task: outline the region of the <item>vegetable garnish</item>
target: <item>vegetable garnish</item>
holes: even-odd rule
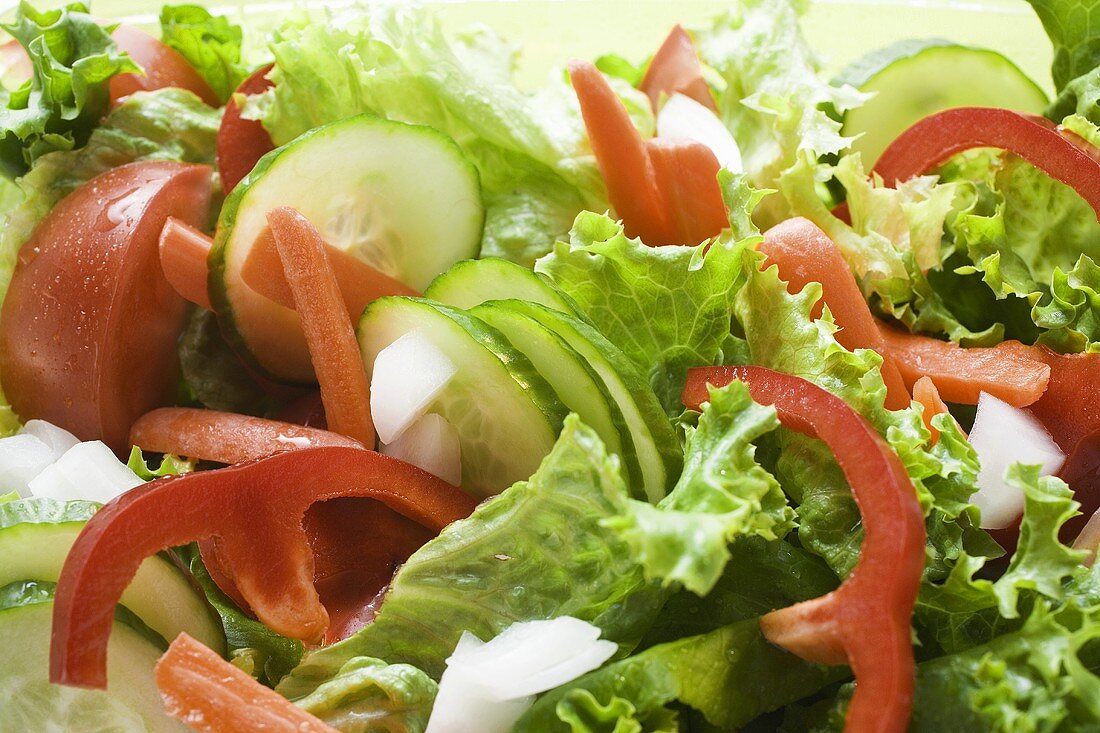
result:
[[[351,320],[346,312],[334,273],[326,254],[326,244],[312,224],[299,213],[289,208],[277,208],[268,214],[268,221],[301,322],[320,389],[329,429],[354,438],[367,448],[373,448],[376,436],[370,413],[370,390]]]
[[[676,24],[650,62],[639,87],[649,97],[655,114],[660,107],[662,95],[669,96],[675,93],[682,93],[716,113],[717,107],[709,86],[703,76],[701,66],[692,39],[680,24]]]
[[[926,428],[930,431],[932,444],[936,443],[939,437],[939,430],[932,423],[933,418],[941,414],[950,414],[948,407],[941,397],[933,381],[928,376],[922,376],[912,386],[913,400],[923,406],[922,419]]]
[[[182,298],[207,310],[211,309],[207,285],[207,260],[212,243],[210,238],[197,229],[174,217],[168,217],[162,230],[158,242],[159,256],[162,271],[168,282]]]
[[[435,532],[472,512],[476,500],[420,469],[370,450],[331,447],[301,449],[236,466],[166,478],[137,487],[104,506],[89,521],[74,544],[59,578],[51,653],[51,681],[82,687],[103,688],[106,683],[106,644],[115,605],[143,559],[163,550],[214,537],[225,568],[260,621],[276,632],[292,638],[319,641],[330,621],[314,587],[314,560],[301,519],[312,504],[340,497],[371,497]]]
[[[1088,436],[1100,431],[1100,400],[1096,399],[1097,387],[1100,382],[1100,353],[1058,354],[1044,347],[1035,347],[1035,353],[1051,369],[1048,387],[1039,400],[1030,406],[1030,411],[1039,418],[1063,451],[1068,454],[1073,453],[1080,442]]]
[[[260,121],[242,118],[236,95],[253,96],[261,93],[274,85],[267,77],[273,66],[267,65],[257,70],[240,84],[233,95],[226,103],[216,141],[216,160],[224,191],[227,195],[255,166],[264,155],[274,149],[274,143]]]
[[[653,138],[645,142],[645,148],[664,204],[668,210],[674,243],[697,244],[717,234],[729,224],[720,189],[716,183],[720,166],[714,153],[704,144],[691,140]]]
[[[212,410],[189,408],[159,408],[140,417],[131,429],[129,442],[145,450],[228,464],[250,461],[283,451],[314,447],[364,447],[356,441],[336,432],[301,426],[293,423]]]
[[[289,701],[285,697],[262,685],[238,667],[227,661],[185,633],[181,633],[156,664],[155,677],[168,714],[202,733],[237,733],[243,730],[259,730],[283,733],[339,733],[335,729]]]
[[[120,50],[126,52],[144,73],[124,73],[111,78],[109,88],[112,103],[116,103],[123,98],[139,91],[149,91],[172,87],[185,89],[194,93],[207,104],[213,107],[220,107],[220,101],[215,93],[179,52],[140,30],[122,24],[112,32],[112,37]]]
[[[897,456],[867,422],[838,397],[805,380],[759,367],[709,367],[690,370],[683,396],[685,406],[698,410],[709,398],[708,385],[721,387],[735,380],[743,381],[756,402],[775,406],[781,424],[800,433],[820,438],[832,449],[860,509],[864,538],[857,564],[838,589],[827,595],[767,614],[761,618],[761,630],[770,641],[810,661],[827,664],[850,664],[856,678],[856,689],[847,712],[846,731],[904,731],[908,727],[913,698],[915,672],[910,623],[924,565],[925,535],[923,516],[912,482]]]

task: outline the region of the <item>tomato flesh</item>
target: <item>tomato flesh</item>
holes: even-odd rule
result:
[[[118,74],[109,80],[109,91],[112,104],[136,92],[175,87],[193,92],[204,102],[213,107],[220,107],[220,101],[214,91],[180,53],[155,38],[131,26],[121,25],[111,35],[120,50],[124,51],[145,71],[144,75],[135,73]]]

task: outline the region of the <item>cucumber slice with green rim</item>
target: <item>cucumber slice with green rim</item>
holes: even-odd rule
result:
[[[640,467],[635,459],[627,460],[623,449],[623,440],[630,440],[630,434],[622,414],[597,372],[570,346],[556,333],[529,316],[507,306],[507,301],[490,301],[472,308],[470,313],[500,331],[514,347],[524,354],[555,391],[562,403],[597,433],[609,451],[624,458],[622,464],[626,480],[640,482],[642,477]]]
[[[0,706],[0,731],[65,731],[69,733],[143,733],[191,730],[187,726],[168,717],[154,681],[154,666],[166,647],[152,639],[140,627],[130,626],[141,623],[123,608],[118,608],[109,639],[107,656],[108,686],[106,691],[87,690],[51,684],[49,680],[49,661],[52,626],[53,596],[52,584],[22,581],[0,588],[0,649],[7,651],[0,678],[3,702]]]
[[[1010,60],[995,51],[965,46],[941,39],[912,39],[899,42],[873,52],[856,61],[838,75],[834,83],[849,84],[864,92],[872,92],[876,95],[864,105],[845,114],[843,121],[843,133],[847,136],[862,135],[853,144],[853,151],[861,153],[868,170],[885,149],[900,133],[919,120],[935,112],[959,106],[983,106],[1000,107],[1026,112],[1040,113],[1048,103],[1047,97],[1041,88]]]
[[[87,521],[96,510],[96,504],[80,501],[66,502],[37,498],[0,503],[0,558],[0,585],[27,580],[56,582],[69,549]],[[184,631],[221,654],[225,649],[224,633],[212,610],[179,569],[162,556],[154,556],[145,560],[119,601],[164,639],[171,640]]]
[[[318,128],[265,155],[249,175],[231,193],[223,206],[210,259],[209,289],[213,306],[237,350],[261,371],[277,379],[301,382],[313,380],[312,368],[296,313],[259,295],[245,284],[240,273],[250,250],[266,227],[266,214],[275,207],[288,206],[297,209],[316,226],[329,244],[351,253],[416,290],[424,290],[435,277],[456,262],[478,255],[484,218],[478,173],[452,139],[433,129],[359,115]]]
[[[358,339],[369,379],[377,354],[407,332],[418,331],[429,340],[457,366],[457,372],[428,407],[425,413],[437,413],[449,421],[459,433],[462,453],[462,489],[474,496],[484,497],[499,493],[517,481],[528,479],[554,445],[567,412],[549,385],[526,357],[509,344],[499,331],[465,312],[422,298],[385,297],[369,305],[359,322]]]
[[[425,291],[425,297],[462,309],[469,309],[487,301],[512,299],[536,303],[573,315],[579,315],[579,311],[571,299],[544,276],[516,263],[499,258],[487,258],[478,260],[468,260],[457,263],[436,278]]]
[[[665,495],[671,482],[678,478],[682,455],[674,429],[648,383],[619,349],[593,327],[579,319],[535,303],[511,300],[501,302],[501,306],[530,317],[556,333],[595,370],[624,417],[629,434],[623,437],[623,461],[638,462],[642,483],[631,485],[631,492],[654,503]]]

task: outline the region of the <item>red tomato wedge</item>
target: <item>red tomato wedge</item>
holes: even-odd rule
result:
[[[710,367],[690,370],[683,396],[685,406],[698,410],[709,398],[707,385],[723,386],[738,378],[746,384],[755,402],[775,406],[780,422],[789,429],[821,439],[831,448],[850,485],[861,514],[865,534],[857,565],[837,590],[825,596],[766,614],[761,620],[761,630],[770,641],[810,661],[827,664],[850,664],[856,679],[855,692],[847,711],[845,731],[904,732],[909,723],[916,677],[911,636],[911,619],[924,564],[925,534],[923,515],[912,483],[896,454],[867,422],[839,398],[806,380],[759,367]]]
[[[1031,405],[1043,395],[1051,378],[1051,369],[1040,359],[1036,350],[1017,341],[1007,341],[993,347],[963,348],[954,343],[897,329],[885,324],[879,324],[886,354],[894,361],[907,385],[912,385],[923,376],[929,377],[945,401],[962,404],[977,404],[980,393],[984,391],[1016,407]]]
[[[101,689],[106,685],[105,656],[115,605],[144,558],[166,549],[214,537],[224,567],[261,622],[285,636],[317,643],[323,636],[330,621],[313,584],[315,565],[301,518],[312,504],[341,497],[369,497],[434,532],[469,514],[477,503],[471,496],[420,469],[379,453],[355,448],[329,447],[284,452],[253,462],[157,480],[135,488],[103,506],[84,527],[66,558],[57,586],[51,654],[51,682]]]
[[[767,263],[778,266],[780,277],[787,282],[791,292],[802,291],[811,281],[822,285],[822,298],[815,307],[811,317],[820,318],[824,305],[828,306],[839,330],[835,335],[836,340],[849,351],[859,348],[873,349],[883,357],[881,372],[887,391],[885,404],[888,409],[896,410],[908,408],[910,402],[908,389],[892,358],[885,351],[882,337],[863,295],[838,247],[819,227],[803,217],[786,221],[768,230],[758,249],[767,256]]]
[[[656,138],[645,141],[645,149],[650,159],[659,190],[667,207],[675,243],[696,244],[719,234],[729,224],[717,177],[720,165],[713,152],[707,146],[693,141],[677,139],[670,140]]]
[[[1066,355],[1058,354],[1044,347],[1033,347],[1032,354],[1050,368],[1049,386],[1039,399],[1030,406],[1030,410],[1044,425],[1055,441],[1067,455],[1072,454],[1085,437],[1100,431],[1100,400],[1097,396],[1100,389],[1100,354],[1090,353]]]
[[[208,293],[207,280],[207,259],[212,246],[212,239],[200,231],[173,217],[168,217],[159,237],[159,254],[161,266],[164,276],[180,296],[186,300],[208,310],[212,309]]]
[[[116,168],[97,176],[57,204],[21,250],[0,319],[0,367],[5,392],[22,419],[41,418],[62,426],[84,440],[101,439],[117,451],[126,452],[130,426],[136,418],[154,408],[172,402],[179,382],[176,343],[185,323],[188,306],[162,275],[157,238],[170,215],[194,225],[206,220],[211,190],[210,168],[171,162],[139,162]]]
[[[253,169],[261,157],[275,148],[271,137],[260,121],[243,119],[238,103],[232,96],[225,105],[216,141],[216,160],[221,179],[223,191],[227,194]],[[260,94],[274,85],[266,76],[274,66],[269,64],[257,70],[242,82],[234,94],[249,96]]]
[[[923,406],[922,419],[926,427],[932,435],[931,441],[934,445],[939,439],[939,430],[932,425],[932,419],[941,414],[950,414],[947,405],[942,399],[935,385],[929,377],[925,376],[917,380],[913,386],[913,399]]]
[[[375,432],[371,418],[369,386],[352,323],[348,315],[332,268],[326,255],[327,245],[312,224],[298,212],[289,208],[277,208],[268,213],[268,221],[298,313],[318,382],[329,429],[353,438],[368,448],[374,448]]]
[[[678,23],[673,28],[649,64],[639,88],[649,96],[654,112],[658,112],[661,94],[668,96],[678,92],[687,96],[716,112],[717,108],[712,93],[703,76],[701,66],[691,37]]]
[[[111,35],[119,49],[127,53],[144,71],[144,75],[133,73],[120,74],[109,79],[110,102],[115,103],[124,97],[139,91],[151,91],[164,88],[175,87],[191,91],[207,104],[213,107],[220,107],[220,101],[212,89],[181,54],[155,38],[131,26],[119,25]]]
[[[181,632],[155,666],[155,679],[169,715],[204,733],[237,733],[248,730],[276,733],[338,733],[337,729],[331,727],[274,691],[262,685],[242,670],[227,661],[185,633]]]
[[[275,420],[204,409],[171,407],[157,409],[142,416],[133,424],[129,441],[145,450],[228,464],[232,464],[258,459],[275,453],[309,447],[364,447],[356,441],[338,433]]]

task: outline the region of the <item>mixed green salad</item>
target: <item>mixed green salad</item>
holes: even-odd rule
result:
[[[107,21],[77,2],[55,11],[20,4],[0,45],[0,538],[0,731],[275,731],[373,733],[622,733],[708,731],[1100,731],[1100,357],[1100,1],[1029,0],[1054,45],[1052,80],[1033,80],[997,51],[917,38],[877,50],[830,79],[801,34],[796,0],[735,0],[707,25],[674,28],[649,58],[566,59],[534,90],[513,81],[518,49],[483,26],[446,34],[430,11],[388,3],[289,14],[265,37],[197,5],[165,5],[158,35]]]

